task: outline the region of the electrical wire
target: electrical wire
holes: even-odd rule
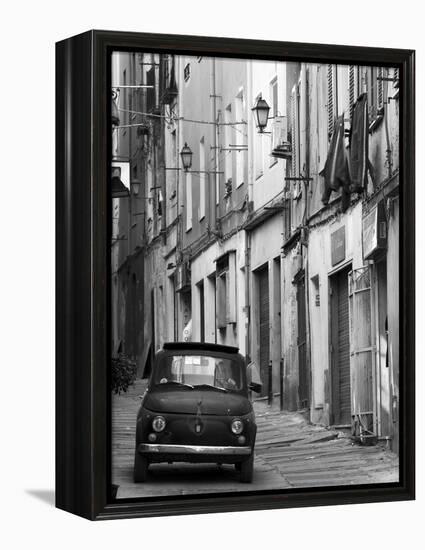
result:
[[[246,137],[248,135],[235,127],[238,125],[247,125],[247,122],[243,120],[242,121],[226,122],[218,122],[203,120],[194,119],[190,119],[183,117],[170,116],[158,114],[137,111],[126,109],[118,108],[118,111],[125,112],[137,115],[148,117],[158,118],[162,118],[166,119],[170,121],[179,121],[191,123],[213,125],[226,126],[230,126],[232,127]],[[116,128],[125,128],[130,127],[145,126],[147,123],[136,123],[129,125],[120,125]]]

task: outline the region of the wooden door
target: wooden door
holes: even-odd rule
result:
[[[297,284],[297,303],[298,333],[297,340],[299,369],[299,403],[301,408],[305,408],[309,407],[310,379],[310,375],[308,371],[306,341],[307,337],[306,328],[306,311],[305,288],[305,278],[303,275]]]

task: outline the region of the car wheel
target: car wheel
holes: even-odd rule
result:
[[[251,483],[253,479],[254,461],[254,456],[252,453],[251,456],[246,460],[240,463],[240,481],[244,483]]]
[[[136,451],[135,456],[134,466],[134,470],[133,474],[135,483],[145,482],[147,477],[148,466],[148,462],[146,457],[141,455]]]

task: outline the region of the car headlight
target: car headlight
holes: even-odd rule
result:
[[[231,424],[231,431],[236,435],[238,435],[242,433],[243,429],[243,422],[239,419],[234,419]]]
[[[165,421],[164,417],[160,416],[156,416],[153,420],[152,422],[152,426],[155,432],[160,432],[164,430],[166,425],[166,421]]]

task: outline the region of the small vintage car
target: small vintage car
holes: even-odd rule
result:
[[[149,382],[137,416],[134,482],[142,482],[146,480],[149,463],[170,462],[233,464],[240,473],[240,481],[248,483],[253,480],[254,447],[257,428],[253,409],[247,390],[260,391],[261,385],[247,382],[247,370],[245,360],[235,347],[207,343],[177,342],[164,344],[162,349],[156,355]]]

